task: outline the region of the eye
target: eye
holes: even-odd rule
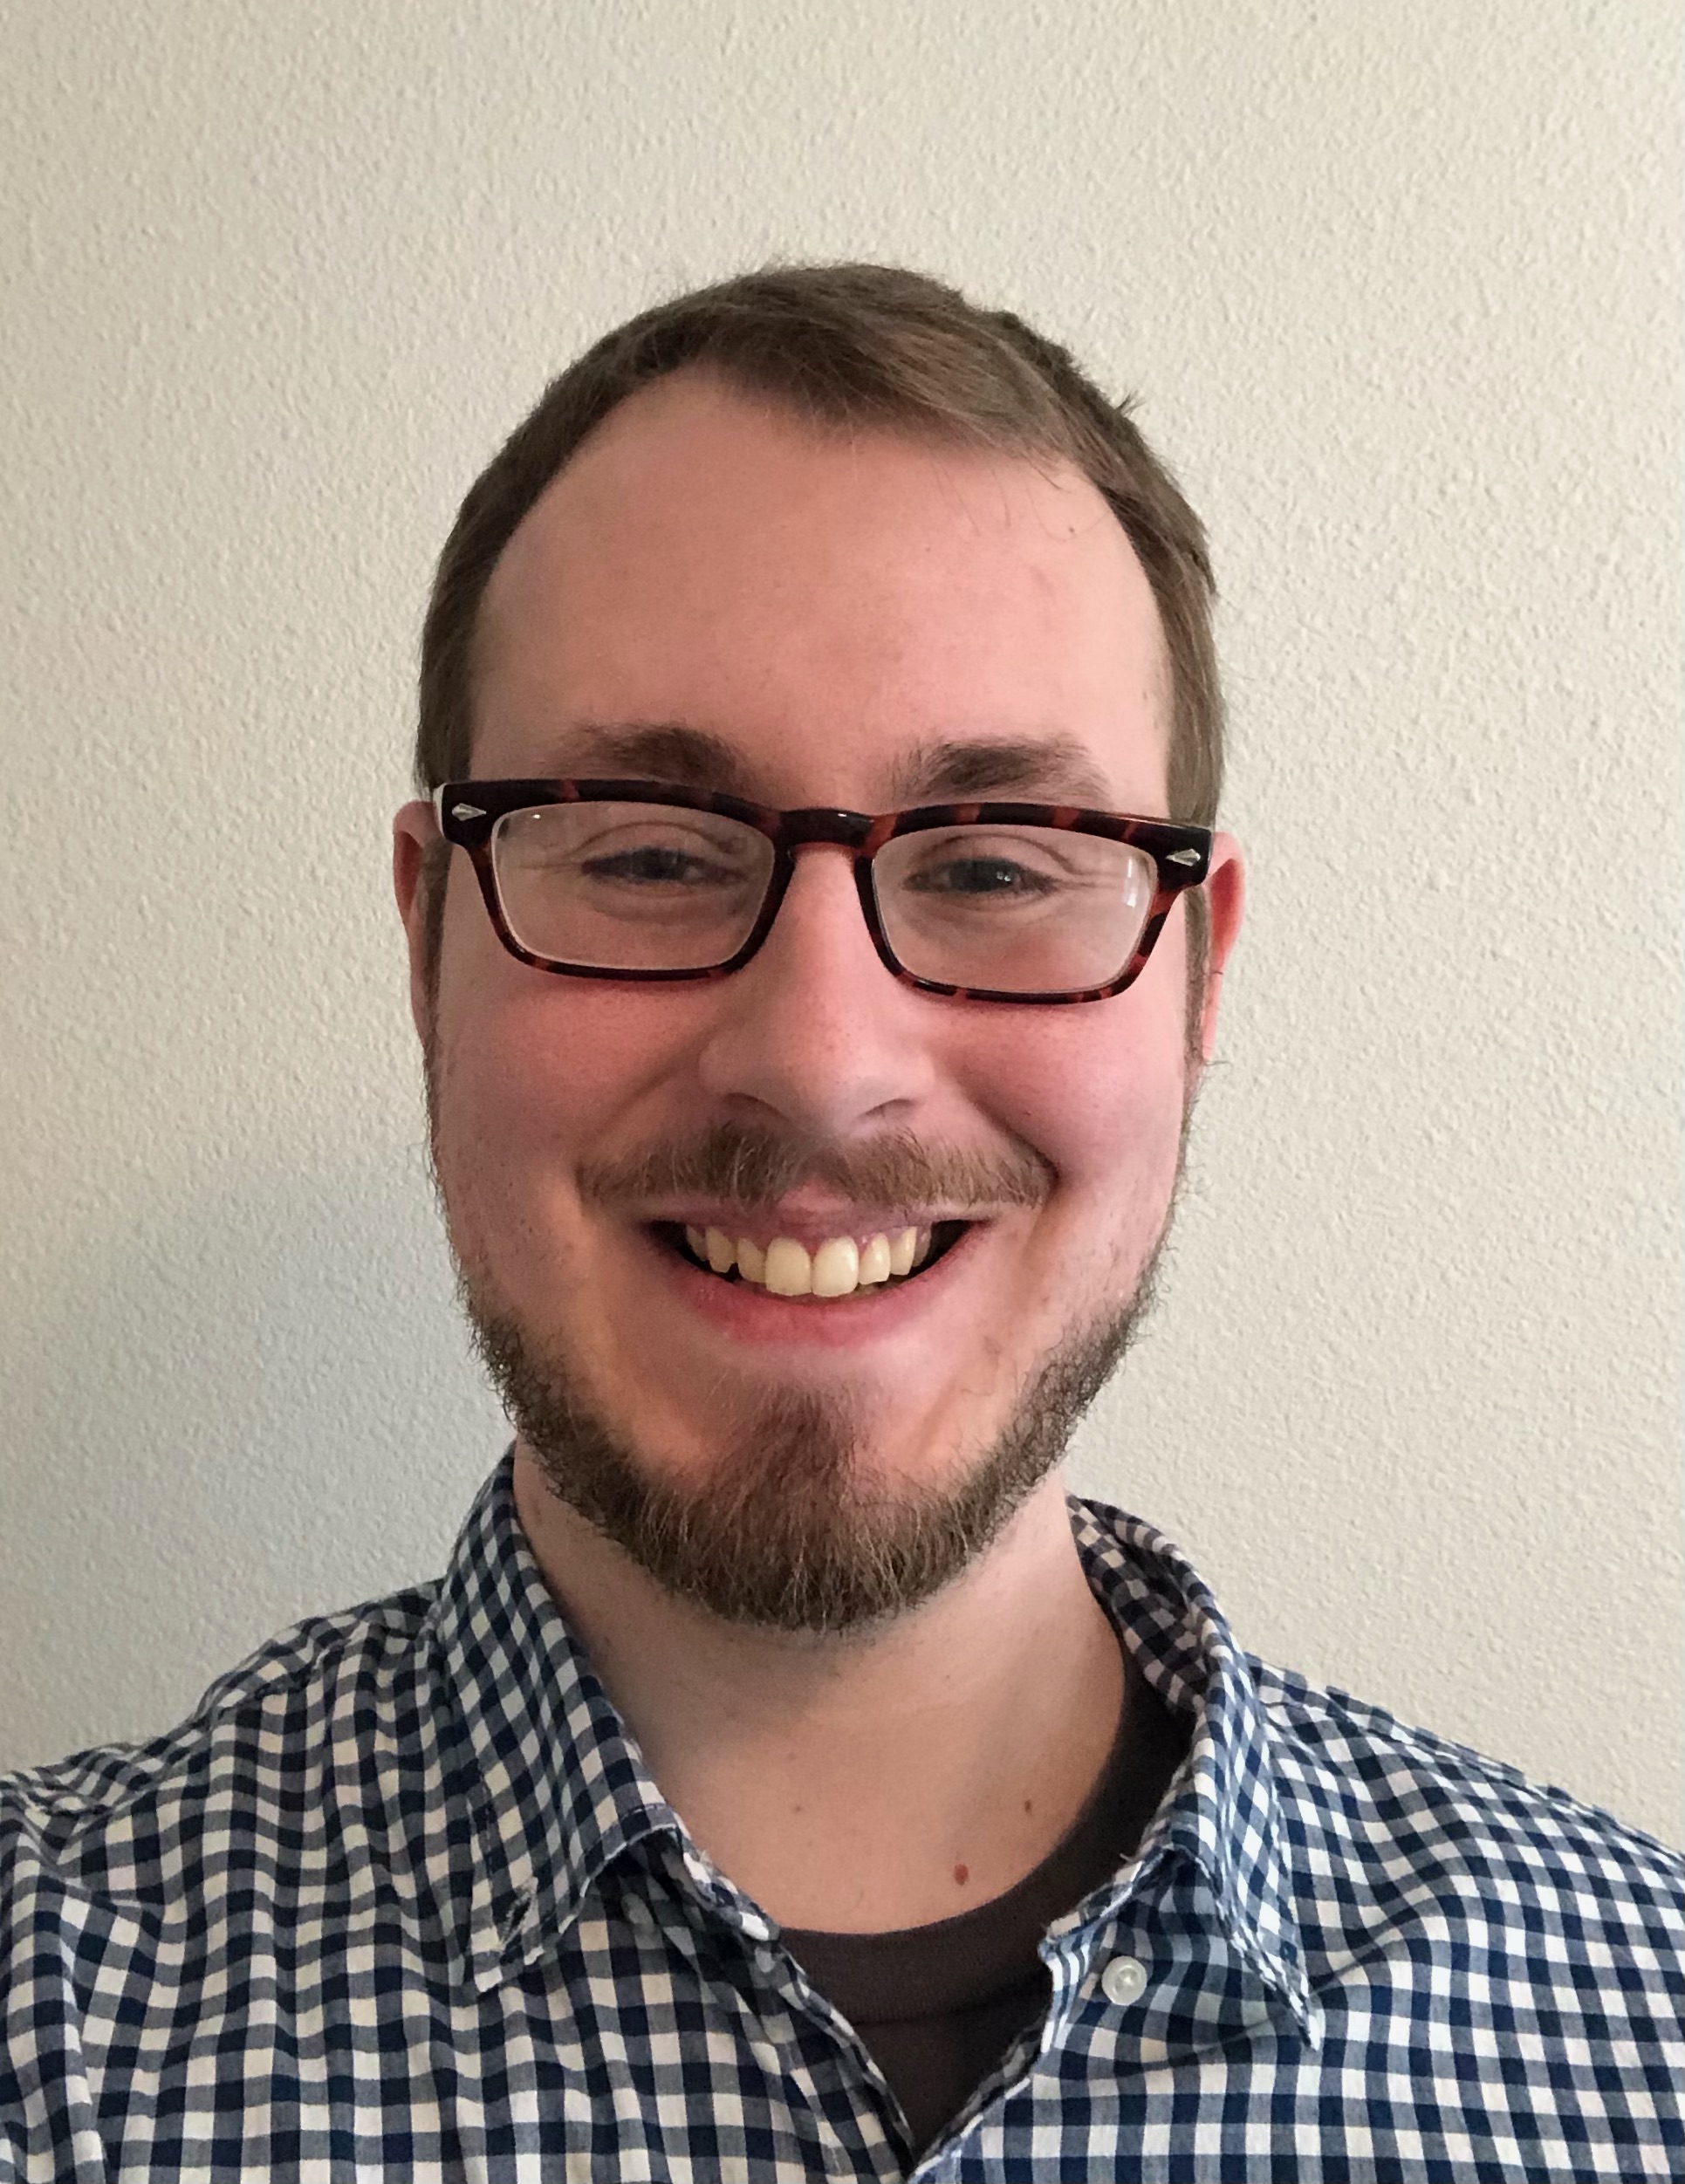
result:
[[[1051,875],[997,854],[952,855],[908,873],[903,885],[915,893],[971,897],[1007,896],[1041,896],[1051,892],[1058,883]]]
[[[500,827],[493,843],[503,873],[524,875],[547,887],[605,893],[690,895],[729,889],[753,882],[767,856],[761,838],[730,821],[667,807],[590,802],[536,808],[510,816]]]
[[[653,844],[597,854],[581,860],[580,871],[593,880],[617,880],[635,885],[702,886],[729,883],[739,876],[732,869],[710,858],[671,846]]]
[[[1049,907],[1085,883],[1081,846],[1073,850],[1072,839],[1049,829],[977,826],[902,837],[903,848],[893,844],[880,867],[886,880],[907,895],[919,898],[928,913],[1000,913]]]

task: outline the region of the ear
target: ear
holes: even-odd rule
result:
[[[1220,832],[1215,838],[1210,865],[1202,887],[1207,900],[1209,931],[1200,1034],[1202,1066],[1214,1056],[1222,981],[1226,962],[1241,923],[1244,897],[1243,864],[1238,844],[1232,836]]]
[[[411,1013],[419,1037],[426,1043],[431,1015],[426,965],[427,891],[422,883],[425,853],[440,838],[436,815],[430,801],[416,800],[404,804],[394,816],[393,842],[393,879],[398,909],[406,933],[408,954]]]

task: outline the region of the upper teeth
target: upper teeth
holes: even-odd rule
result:
[[[862,1242],[849,1235],[825,1238],[812,1251],[793,1238],[776,1237],[764,1249],[747,1238],[733,1239],[719,1229],[686,1227],[685,1235],[692,1253],[717,1274],[727,1274],[735,1264],[743,1278],[780,1296],[835,1298],[911,1272],[929,1254],[931,1233],[911,1226],[892,1234],[875,1234]]]

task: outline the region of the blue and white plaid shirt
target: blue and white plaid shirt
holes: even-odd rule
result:
[[[473,2181],[897,2179],[914,2168],[898,2107],[862,2044],[780,1948],[777,1929],[688,1838],[551,1601],[517,1524],[507,1457],[481,1491],[442,1582],[295,1627],[214,1685],[188,1723],[149,1744],[94,1750],[0,1783],[0,2180]],[[1052,2002],[915,2168],[919,2179],[1491,2181],[1684,2178],[1681,1858],[1554,1790],[1245,1657],[1186,1560],[1147,1525],[1094,1503],[1072,1503],[1088,1578],[1162,1699],[1194,1724],[1189,1755],[1134,1858],[1045,1936]]]

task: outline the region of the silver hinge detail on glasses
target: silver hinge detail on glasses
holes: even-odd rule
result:
[[[452,806],[452,815],[459,819],[471,819],[485,816],[483,810],[466,804],[459,803]]]
[[[1167,860],[1180,865],[1189,865],[1200,861],[1201,853],[1197,849],[1187,848],[1170,853]]]

